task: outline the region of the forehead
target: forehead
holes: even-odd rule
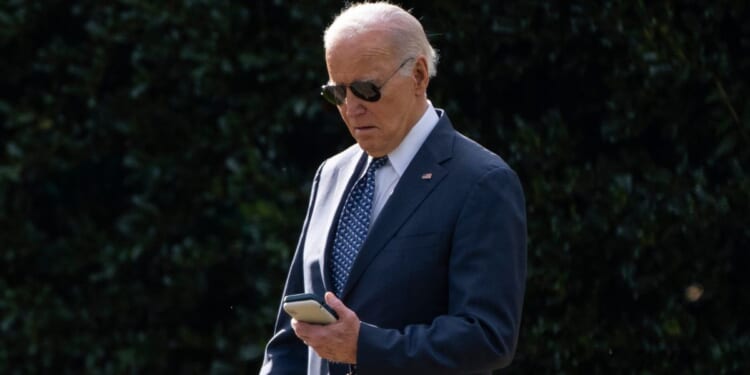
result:
[[[354,80],[369,79],[377,77],[392,62],[393,54],[382,33],[371,32],[357,36],[339,40],[332,45],[326,53],[326,63],[330,80],[336,82],[348,82]]]

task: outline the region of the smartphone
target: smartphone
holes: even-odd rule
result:
[[[303,293],[299,294],[288,295],[284,298],[283,305],[283,309],[291,316],[299,321],[309,323],[326,325],[337,321],[338,317],[333,309],[326,304],[323,298],[311,293]]]

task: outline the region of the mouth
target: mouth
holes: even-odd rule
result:
[[[362,126],[358,126],[354,128],[355,133],[358,134],[365,134],[376,130],[377,128],[374,126],[369,125],[366,125]]]

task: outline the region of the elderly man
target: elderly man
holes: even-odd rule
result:
[[[500,157],[455,131],[445,111],[433,107],[426,94],[429,81],[436,72],[437,56],[418,20],[402,8],[383,2],[349,5],[323,34],[329,82],[322,87],[322,96],[336,106],[356,144],[323,162],[315,176],[308,211],[283,294],[311,293],[323,297],[339,318],[331,324],[315,324],[294,319],[280,307],[274,334],[267,346],[261,374],[488,374],[511,363],[518,339],[526,277],[526,222],[524,197],[518,177]]]

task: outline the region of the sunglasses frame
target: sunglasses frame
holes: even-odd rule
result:
[[[347,88],[357,97],[365,101],[372,102],[377,102],[381,97],[381,90],[410,60],[414,60],[414,57],[409,57],[403,61],[383,83],[379,86],[372,81],[355,81],[347,85],[336,85],[328,84],[321,86],[321,96],[332,104],[339,106],[343,104],[347,94]],[[366,95],[365,92],[372,92],[372,95]]]

